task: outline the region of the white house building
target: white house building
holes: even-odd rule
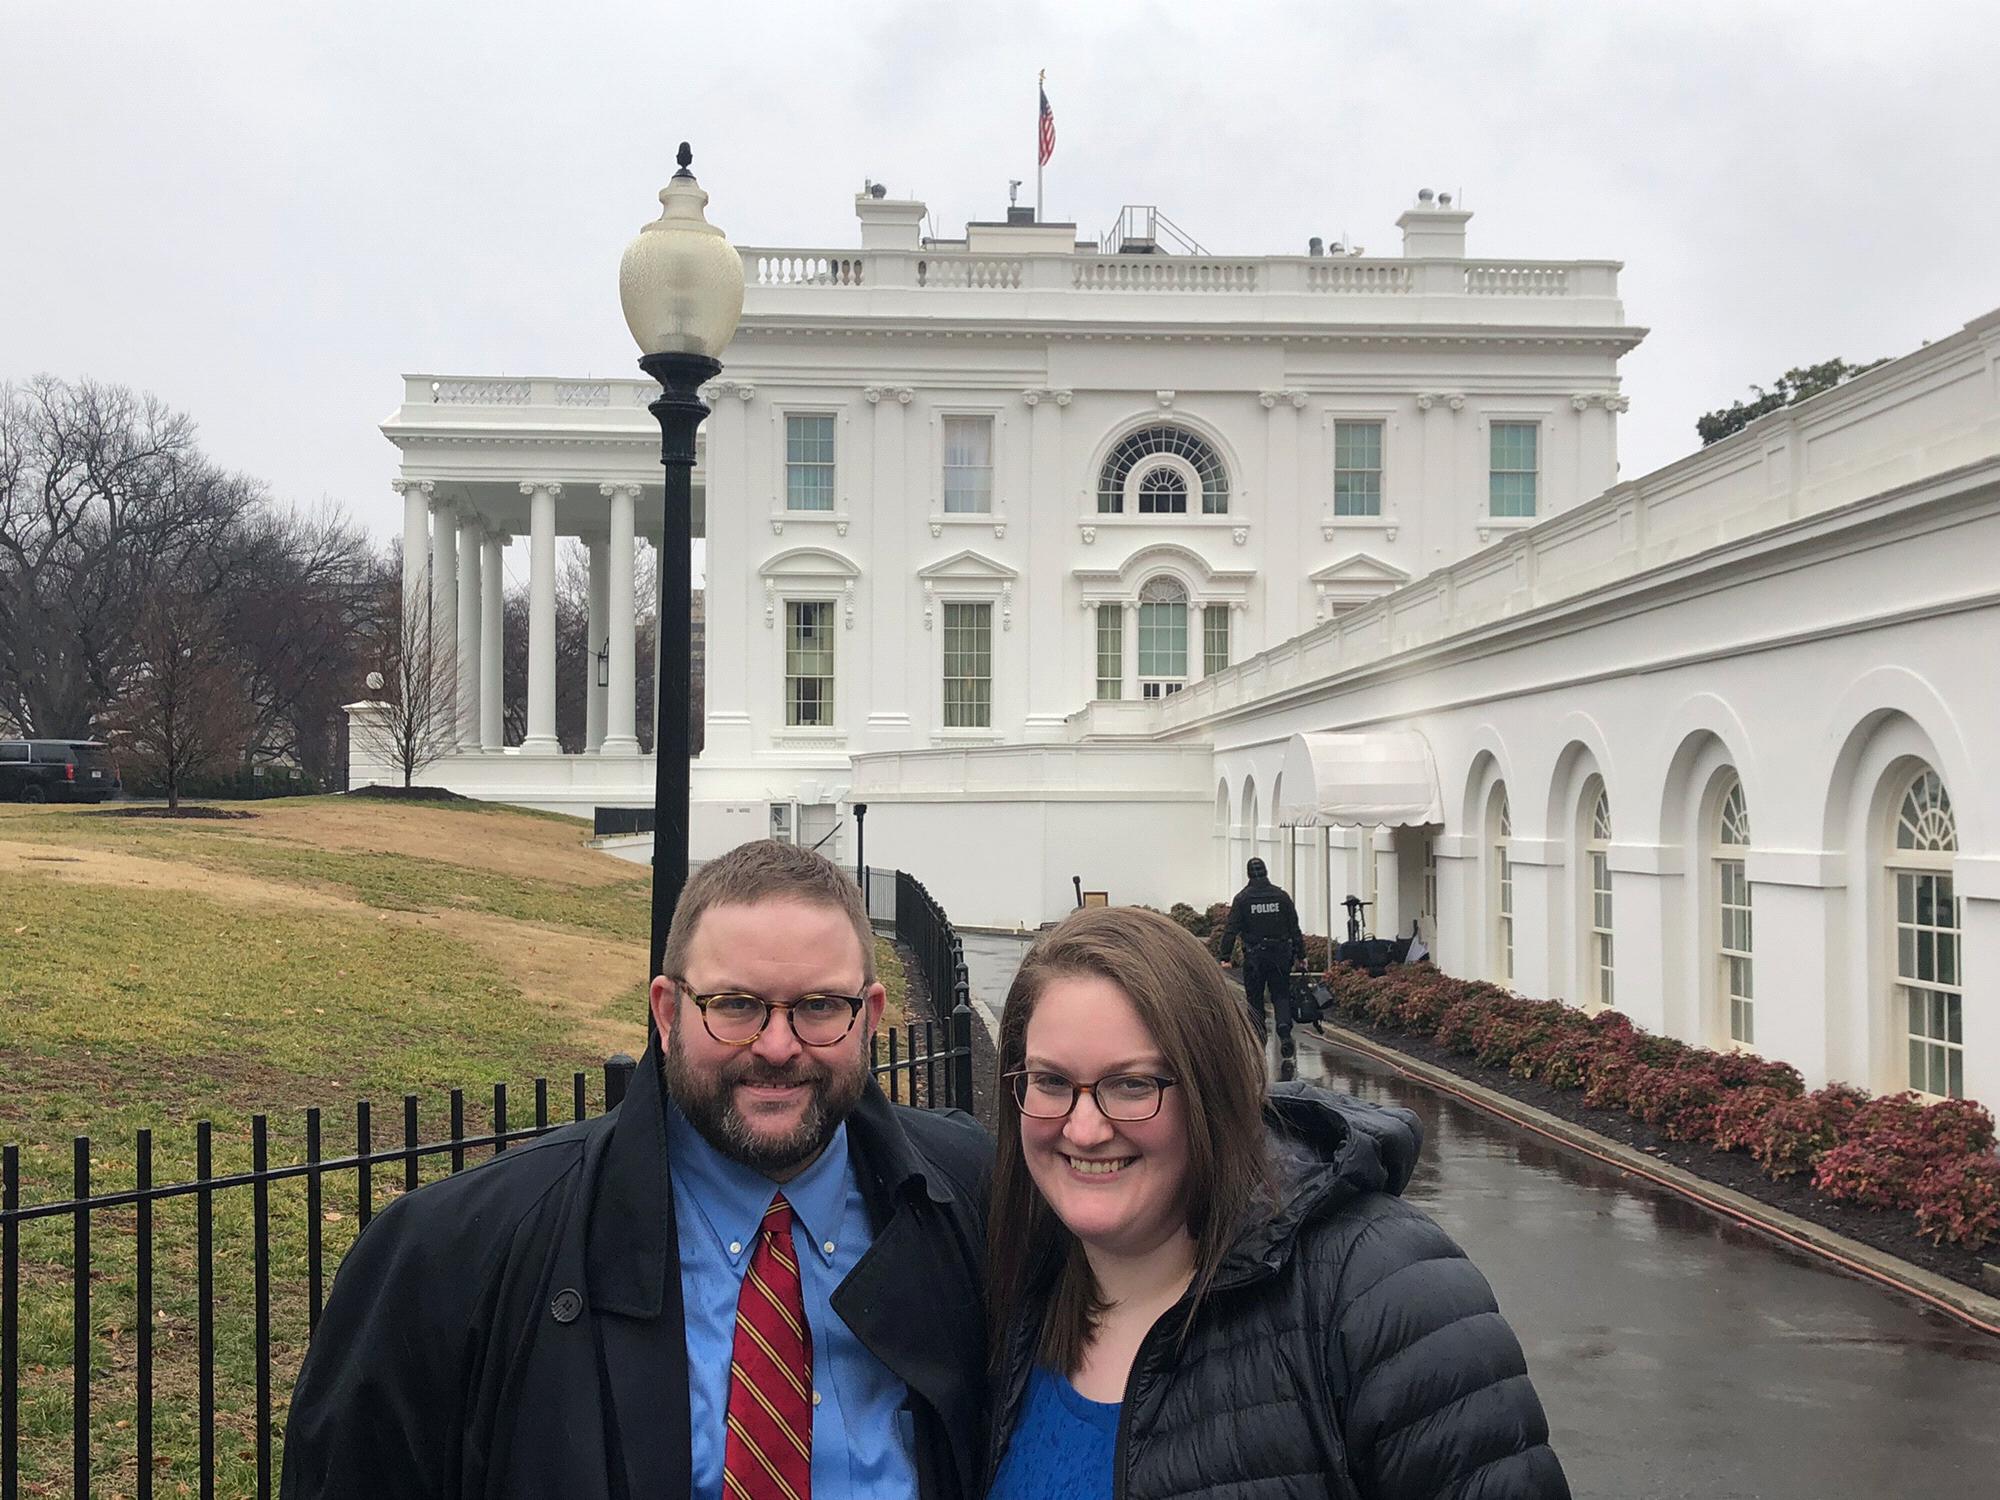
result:
[[[1159,220],[1127,211],[1109,244],[1078,243],[1072,224],[970,224],[962,241],[925,240],[923,204],[861,195],[859,249],[745,249],[746,313],[713,391],[697,482],[707,518],[707,747],[694,767],[696,855],[773,831],[847,851],[848,809],[867,802],[870,862],[915,870],[963,924],[1033,927],[1073,905],[1075,880],[1120,902],[1217,901],[1261,853],[1324,932],[1351,891],[1384,933],[1424,920],[1444,968],[1627,1013],[1658,1030],[1787,1058],[1816,1080],[1999,1096],[2000,804],[1978,773],[2000,747],[1992,559],[2000,545],[2000,313],[1640,480],[1617,475],[1618,359],[1644,336],[1625,322],[1612,261],[1504,262],[1466,256],[1466,212],[1426,195],[1400,219],[1401,256],[1158,254]],[[470,672],[466,749],[428,777],[466,792],[570,810],[649,797],[652,765],[629,746],[630,705],[606,704],[592,754],[562,757],[536,731],[553,667],[553,536],[599,537],[613,682],[629,682],[631,549],[657,511],[656,437],[639,383],[414,377],[385,432],[403,449],[410,574],[469,640],[493,591],[486,536],[536,536],[529,744],[502,748],[484,730],[497,684]],[[485,580],[474,608],[448,574]]]

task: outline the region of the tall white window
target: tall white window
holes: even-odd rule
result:
[[[1177,580],[1161,577],[1149,580],[1140,590],[1138,615],[1137,666],[1142,698],[1160,698],[1181,690],[1188,676],[1188,600],[1186,590]]]
[[[1498,978],[1510,982],[1514,976],[1513,889],[1510,854],[1511,814],[1506,792],[1501,789],[1494,822],[1495,834],[1492,848],[1495,897],[1495,949]]]
[[[1383,424],[1379,422],[1337,421],[1334,425],[1334,516],[1380,516],[1382,507],[1382,446]]]
[[[1096,697],[1101,700],[1118,701],[1122,696],[1123,666],[1123,626],[1124,606],[1116,603],[1098,604],[1095,613],[1096,674]]]
[[[785,675],[786,725],[794,727],[825,727],[833,725],[834,687],[834,607],[831,601],[793,601],[785,602]]]
[[[789,413],[786,417],[786,460],[787,508],[796,511],[832,511],[835,503],[835,416],[829,413]]]
[[[989,602],[946,601],[943,606],[943,722],[945,728],[989,728],[992,720],[991,634],[992,606]]]
[[[1751,890],[1746,877],[1746,861],[1751,835],[1742,785],[1733,781],[1720,805],[1714,859],[1718,945],[1716,957],[1718,991],[1727,1000],[1730,1041],[1747,1048],[1755,1044]]]
[[[1910,1088],[1940,1097],[1963,1097],[1962,929],[1951,869],[1956,847],[1955,819],[1944,786],[1934,771],[1927,768],[1914,777],[1899,804],[1890,872],[1895,890],[1896,979],[1900,1007],[1907,1020]]]
[[[942,419],[943,450],[942,499],[944,513],[988,513],[992,510],[993,438],[994,424],[991,416],[957,415]]]
[[[1209,605],[1203,609],[1203,670],[1205,676],[1224,670],[1230,665],[1230,610],[1228,605]]]
[[[1592,999],[1596,1005],[1608,1006],[1614,1003],[1614,955],[1612,891],[1608,855],[1612,834],[1607,792],[1599,784],[1592,807],[1586,851],[1590,885],[1590,913],[1592,980]]]
[[[1494,422],[1490,429],[1490,515],[1497,518],[1536,516],[1537,510],[1539,427],[1536,423]]]

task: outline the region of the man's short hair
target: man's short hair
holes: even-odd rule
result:
[[[846,872],[818,852],[793,844],[764,840],[743,844],[694,871],[685,885],[675,908],[663,958],[663,973],[681,976],[700,916],[711,906],[752,904],[768,900],[786,900],[838,910],[851,921],[861,949],[864,987],[877,981],[873,933],[859,886]]]
[[[1266,878],[1268,873],[1266,863],[1259,857],[1253,857],[1247,861],[1246,870],[1246,875],[1252,879]]]

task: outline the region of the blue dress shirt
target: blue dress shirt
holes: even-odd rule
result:
[[[872,1245],[872,1229],[850,1162],[846,1125],[841,1125],[819,1158],[799,1176],[782,1186],[721,1155],[666,1101],[667,1132],[681,1265],[690,1412],[692,1494],[696,1500],[721,1500],[726,1417],[738,1298],[754,1246],[754,1236],[775,1192],[782,1191],[794,1212],[794,1235],[813,1358],[812,1500],[913,1500],[917,1493],[907,1388],[862,1344],[830,1307],[829,1298]]]

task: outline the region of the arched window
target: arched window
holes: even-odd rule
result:
[[[1219,456],[1206,440],[1179,426],[1157,423],[1127,434],[1113,449],[1100,472],[1097,511],[1107,514],[1126,513],[1128,488],[1133,492],[1134,503],[1130,508],[1141,514],[1188,514],[1192,495],[1199,494],[1199,513],[1210,516],[1229,513],[1229,479]]]
[[[1142,699],[1157,699],[1182,690],[1188,677],[1188,595],[1184,586],[1174,578],[1163,576],[1148,580],[1139,590],[1137,664]]]
[[[1497,789],[1492,825],[1492,864],[1494,899],[1494,947],[1496,975],[1502,981],[1511,983],[1514,973],[1513,923],[1513,889],[1509,843],[1512,834],[1510,809],[1505,788]]]
[[[1730,1041],[1747,1048],[1755,1044],[1751,892],[1746,876],[1746,859],[1752,837],[1741,782],[1733,778],[1720,804],[1713,852],[1717,947],[1715,956],[1718,992],[1727,1000]]]
[[[1588,835],[1585,845],[1589,878],[1590,923],[1591,995],[1593,1003],[1599,1006],[1611,1006],[1614,996],[1613,907],[1608,855],[1612,834],[1607,792],[1599,781],[1589,817]]]
[[[1910,1088],[1922,1093],[1947,1097],[1963,1097],[1962,935],[1958,902],[1953,888],[1952,859],[1957,847],[1955,821],[1944,785],[1928,766],[1910,780],[1898,807],[1888,874],[1894,889],[1895,969],[1897,998],[1907,1021]]]

